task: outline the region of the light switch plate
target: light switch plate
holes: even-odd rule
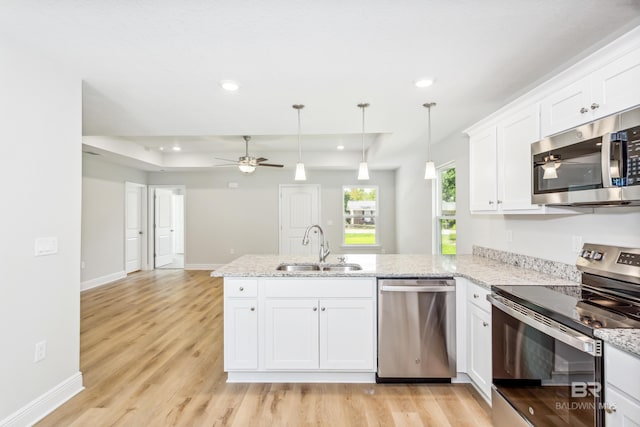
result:
[[[43,238],[37,238],[35,241],[35,256],[41,256],[55,254],[58,252],[58,241],[57,237],[45,237]]]

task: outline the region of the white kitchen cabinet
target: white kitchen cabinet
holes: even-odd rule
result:
[[[640,87],[638,83],[640,79],[640,49],[636,49],[623,56],[610,62],[586,76],[552,93],[544,98],[541,103],[541,130],[542,136],[548,136],[580,125],[593,120],[625,110],[640,104]]]
[[[467,374],[477,387],[484,395],[489,401],[491,393],[492,371],[491,347],[492,343],[490,303],[486,300],[486,296],[490,291],[474,284],[469,284],[467,291],[468,302],[467,303],[467,317],[468,321],[467,330]]]
[[[252,370],[258,368],[258,324],[257,301],[253,298],[225,298],[224,305],[225,320],[224,325],[224,353],[225,357],[224,362],[224,368],[226,371],[231,370]]]
[[[605,425],[610,426],[636,427],[640,425],[640,383],[637,375],[640,370],[640,358],[607,344],[605,344],[605,388],[604,392],[605,402]]]
[[[493,211],[497,211],[497,151],[496,126],[490,126],[475,134],[470,135],[470,208],[472,212]]]
[[[265,369],[284,370],[295,370],[318,369],[319,365],[318,334],[319,336],[318,300],[312,299],[267,299],[265,303]]]
[[[265,368],[273,370],[303,370],[314,369],[359,370],[374,370],[374,331],[372,327],[375,323],[374,302],[370,299],[333,299],[311,300],[289,299],[267,299],[265,303]]]
[[[320,330],[319,334],[320,350],[320,356],[319,365],[320,369],[355,370],[375,370],[375,332],[371,326],[376,320],[373,299],[326,299],[320,301]]]
[[[470,208],[473,213],[544,213],[544,207],[531,204],[532,189],[531,166],[531,144],[539,139],[539,105],[535,104],[508,116],[470,136]]]

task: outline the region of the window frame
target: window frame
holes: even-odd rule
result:
[[[456,169],[456,161],[450,161],[436,167],[436,179],[432,181],[435,187],[433,190],[434,199],[433,208],[433,216],[434,220],[433,229],[433,233],[434,237],[433,242],[433,253],[440,255],[442,255],[442,238],[440,224],[441,220],[452,220],[456,221],[456,255],[457,253],[457,192],[458,178],[457,169],[455,174],[456,192],[456,214],[452,215],[443,215],[442,210],[442,206],[443,202],[442,197],[442,174],[450,169]]]
[[[380,203],[380,187],[377,185],[370,185],[354,184],[352,185],[343,185],[341,193],[341,208],[342,212],[341,233],[342,234],[341,241],[341,247],[348,248],[373,248],[381,246],[379,233]],[[346,189],[354,189],[352,188],[367,189],[372,189],[376,191],[375,207],[376,207],[374,215],[347,215],[344,203],[344,195]],[[345,228],[347,218],[363,218],[365,217],[371,217],[375,218],[375,240],[373,244],[347,244],[345,241]]]

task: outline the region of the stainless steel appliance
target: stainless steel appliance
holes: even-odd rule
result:
[[[451,277],[427,279],[378,279],[378,363],[377,382],[387,382],[450,381],[456,374],[455,295],[455,280]]]
[[[603,425],[604,411],[609,410],[604,403],[603,348],[601,340],[595,337],[594,330],[598,328],[640,328],[640,249],[621,248],[602,245],[585,244],[577,262],[578,269],[582,271],[582,284],[573,287],[517,286],[495,286],[489,298],[492,304],[492,395],[494,426],[599,426]]]
[[[615,206],[640,205],[640,107],[620,114],[610,116],[534,143],[531,147],[532,177],[532,203],[552,205],[586,206],[609,205]]]

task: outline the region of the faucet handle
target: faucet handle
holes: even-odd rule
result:
[[[337,257],[337,258],[340,264],[345,264],[346,262],[346,257],[344,256],[341,256]]]

